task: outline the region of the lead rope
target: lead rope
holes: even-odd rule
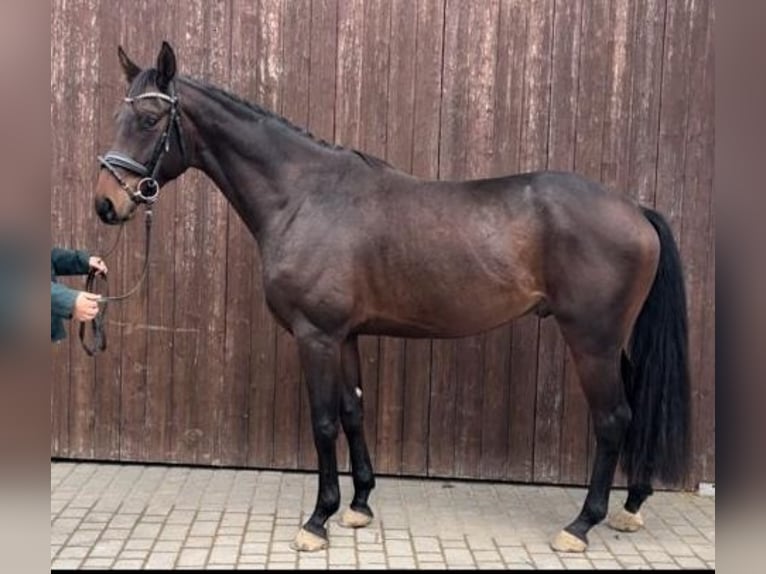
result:
[[[153,216],[151,207],[147,207],[145,211],[145,240],[144,263],[141,275],[137,283],[127,293],[117,296],[109,296],[108,281],[104,275],[97,273],[94,269],[90,270],[86,279],[85,290],[92,293],[96,293],[95,288],[96,279],[100,279],[104,286],[104,293],[98,301],[104,305],[102,309],[91,322],[91,329],[94,342],[92,346],[86,342],[85,331],[85,323],[80,323],[79,330],[79,337],[83,348],[88,355],[92,357],[107,348],[105,327],[106,315],[108,302],[124,300],[136,293],[146,277],[148,268],[151,231]],[[114,244],[105,257],[109,256],[116,248],[117,240]],[[118,241],[122,232],[123,224],[118,235]]]

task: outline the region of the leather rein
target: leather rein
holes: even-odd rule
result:
[[[132,104],[139,100],[156,99],[169,103],[168,121],[162,134],[155,145],[149,164],[144,164],[135,160],[128,155],[117,151],[109,151],[104,155],[97,158],[102,167],[108,171],[133,202],[145,207],[145,243],[143,268],[138,282],[124,294],[110,297],[106,277],[92,269],[88,273],[85,284],[85,291],[94,293],[97,278],[103,282],[105,292],[98,301],[104,305],[102,309],[91,322],[93,345],[87,343],[85,335],[86,328],[85,323],[81,323],[79,329],[79,337],[84,350],[91,357],[106,349],[105,320],[108,302],[121,302],[136,293],[145,279],[148,271],[151,233],[153,217],[152,209],[159,196],[160,187],[157,177],[163,156],[170,150],[171,131],[175,129],[182,156],[185,162],[186,153],[180,119],[180,107],[172,82],[169,87],[170,94],[159,92],[147,92],[134,97],[123,98],[126,103]],[[140,177],[134,188],[129,185],[116,168],[127,171]],[[113,245],[104,257],[108,257],[115,249],[122,232],[124,222]]]

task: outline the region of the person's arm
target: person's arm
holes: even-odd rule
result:
[[[68,319],[72,317],[76,299],[79,292],[64,285],[51,281],[51,308],[52,314]]]
[[[83,250],[73,250],[58,248],[53,248],[51,252],[51,261],[56,275],[80,275],[89,273],[90,263],[89,265],[90,256],[88,252]]]

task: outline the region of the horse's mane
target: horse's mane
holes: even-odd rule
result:
[[[179,76],[177,80],[242,106],[252,111],[261,117],[275,120],[281,125],[325,148],[336,150],[346,150],[356,155],[371,167],[392,167],[389,163],[380,158],[355,149],[332,143],[316,136],[306,129],[296,125],[286,118],[274,112],[255,103],[248,101],[217,86],[186,76]],[[142,92],[156,84],[156,70],[150,69],[136,78],[130,90],[132,95]]]

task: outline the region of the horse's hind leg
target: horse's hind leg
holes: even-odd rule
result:
[[[571,349],[581,384],[589,404],[597,441],[596,455],[587,496],[581,511],[575,520],[559,533],[551,543],[552,549],[569,552],[582,552],[587,548],[587,532],[607,515],[609,495],[623,440],[629,425],[631,415],[620,374],[620,344],[602,345],[604,339],[583,345],[586,334],[562,325],[562,331]]]
[[[368,498],[375,485],[375,480],[368,450],[364,435],[363,401],[362,397],[359,356],[356,336],[352,336],[344,343],[342,351],[343,371],[344,376],[341,393],[341,423],[348,441],[354,486],[354,496],[349,508],[340,517],[339,524],[344,527],[357,528],[366,526],[371,522],[373,514],[368,504]]]
[[[611,513],[608,519],[608,525],[615,530],[626,532],[636,532],[644,526],[643,519],[639,511],[641,506],[649,496],[653,495],[653,489],[651,484],[641,483],[631,483],[628,487],[628,496],[623,508]],[[632,374],[633,367],[630,361],[623,351],[621,359],[621,373],[624,385],[629,385]]]

